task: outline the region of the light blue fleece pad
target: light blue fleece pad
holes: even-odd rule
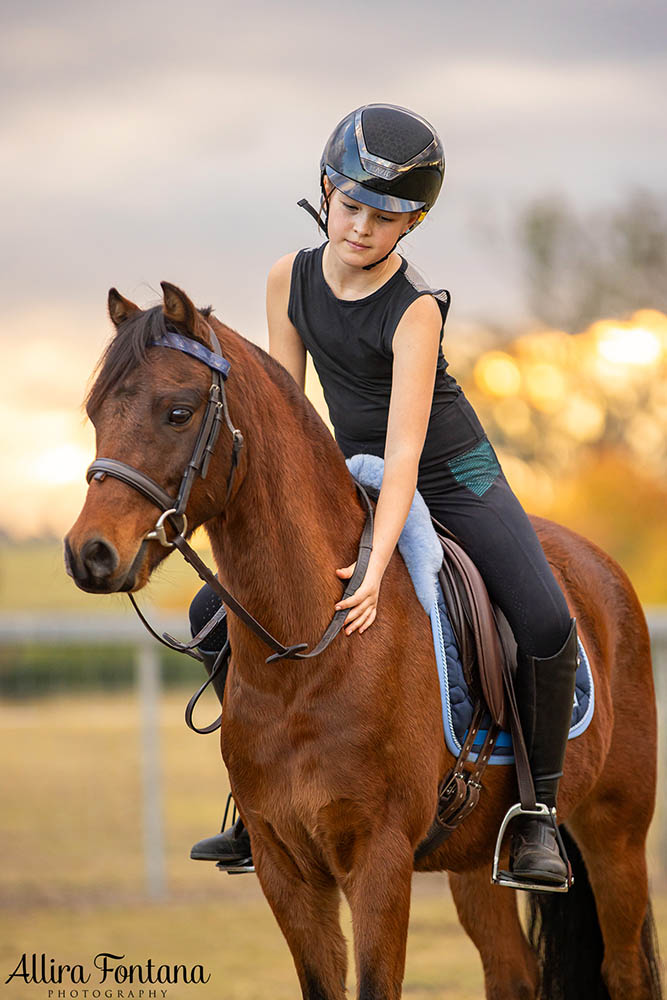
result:
[[[447,612],[438,576],[443,554],[427,506],[420,494],[416,491],[405,525],[398,541],[398,548],[411,576],[417,596],[431,622],[441,695],[444,732],[447,747],[454,756],[458,756],[473,714],[473,703],[468,691],[454,634]],[[570,739],[580,735],[588,726],[594,713],[594,684],[588,657],[579,638],[580,663],[577,670]],[[383,459],[375,455],[357,454],[347,460],[349,471],[362,485],[380,490],[384,466]],[[502,732],[491,760],[490,764],[511,764],[514,760],[510,733]],[[480,747],[487,730],[481,729],[474,746]],[[477,755],[473,752],[469,758],[474,761]]]

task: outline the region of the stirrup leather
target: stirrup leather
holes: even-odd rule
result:
[[[491,881],[495,884],[516,889],[541,892],[567,892],[574,882],[571,867],[558,826],[555,809],[551,809],[543,803],[536,802],[535,809],[524,809],[519,802],[512,806],[506,814],[500,827],[495,847]],[[532,881],[514,876],[513,872],[499,871],[499,864],[503,841],[508,825],[519,815],[530,816],[545,816],[550,819],[553,827],[561,858],[566,866],[568,873],[567,877],[561,884]]]

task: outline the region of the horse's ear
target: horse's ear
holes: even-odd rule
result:
[[[140,311],[139,307],[131,301],[123,297],[113,286],[109,291],[108,296],[108,309],[110,317],[116,328],[117,328],[132,314]]]
[[[197,335],[197,310],[186,294],[175,285],[162,281],[161,285],[164,297],[164,304],[163,311],[166,319],[178,324],[182,327],[192,336]]]

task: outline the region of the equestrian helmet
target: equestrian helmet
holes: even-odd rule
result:
[[[328,176],[335,187],[348,196],[362,203],[381,210],[393,212],[410,212],[422,210],[415,225],[421,222],[438,197],[444,179],[445,163],[443,146],[436,132],[424,118],[406,109],[388,104],[368,104],[350,113],[336,126],[325,146],[320,163],[320,182],[324,192],[324,175]]]

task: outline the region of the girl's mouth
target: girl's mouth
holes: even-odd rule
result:
[[[346,243],[354,249],[363,250],[363,249],[367,249],[369,248],[365,245],[360,244],[353,242],[355,241],[346,240]]]

